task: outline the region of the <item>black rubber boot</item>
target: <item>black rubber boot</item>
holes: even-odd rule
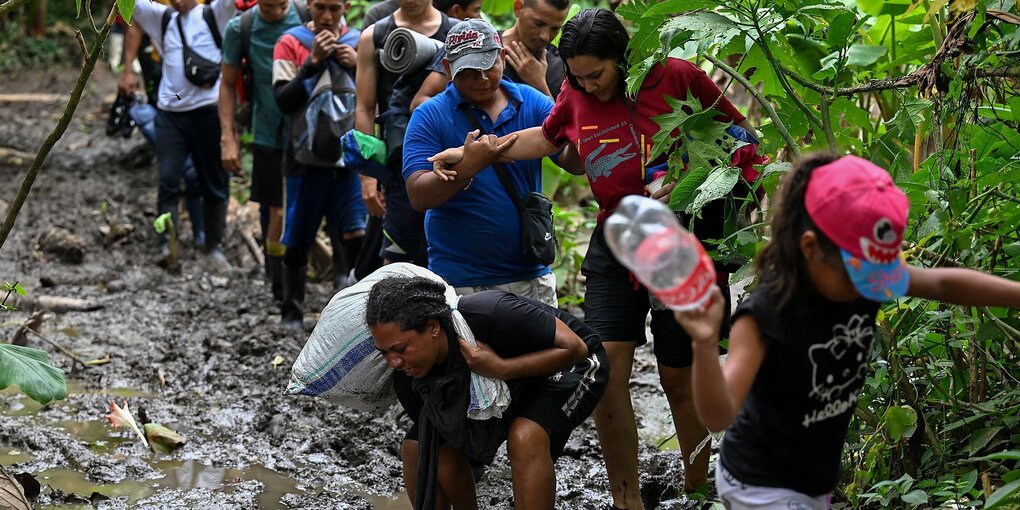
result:
[[[209,200],[203,200],[203,209],[205,236],[206,240],[205,251],[215,261],[223,266],[229,266],[225,253],[223,251],[223,245],[226,226],[226,218],[228,202],[224,201],[219,203],[210,203]]]
[[[281,263],[282,273],[282,293],[281,316],[281,325],[287,328],[297,330],[303,329],[303,308],[305,297],[305,291],[307,275],[307,265],[292,267]]]
[[[338,292],[351,285],[353,282],[350,276],[350,270],[352,265],[348,259],[347,253],[347,247],[345,242],[341,235],[330,234],[330,238],[332,247],[332,280],[334,292]]]
[[[273,256],[266,254],[266,272],[267,280],[270,285],[273,298],[275,303],[282,303],[283,299],[283,288],[282,284],[283,272],[283,256]]]

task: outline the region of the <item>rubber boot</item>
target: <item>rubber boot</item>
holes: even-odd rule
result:
[[[209,200],[203,200],[203,209],[205,236],[206,240],[205,251],[215,262],[223,267],[229,266],[226,256],[223,251],[223,244],[226,225],[226,217],[228,202],[210,203]]]
[[[282,282],[283,276],[283,257],[270,255],[266,254],[266,276],[271,288],[273,299],[275,303],[282,303],[283,299],[283,286]]]
[[[185,207],[188,212],[191,223],[194,243],[197,248],[204,249],[205,241],[203,200],[201,196],[196,197],[185,197]]]
[[[350,269],[345,253],[345,247],[341,235],[330,234],[330,238],[332,247],[332,280],[334,292],[338,292],[351,285],[351,281],[349,277]]]
[[[289,329],[303,330],[303,308],[305,297],[305,290],[307,274],[307,265],[292,267],[281,263],[282,273],[282,285],[283,297],[281,307],[281,325]]]

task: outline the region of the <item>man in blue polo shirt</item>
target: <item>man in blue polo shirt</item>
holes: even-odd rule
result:
[[[553,100],[531,87],[503,80],[505,52],[499,35],[489,22],[472,19],[458,23],[447,35],[447,58],[444,65],[453,82],[441,93],[414,110],[406,131],[403,156],[403,173],[411,203],[417,210],[426,211],[425,227],[428,244],[429,268],[447,281],[462,295],[492,289],[504,290],[556,306],[555,279],[548,267],[527,260],[523,254],[518,212],[494,167],[486,167],[468,179],[460,177],[449,182],[440,181],[432,172],[428,158],[448,148],[465,145],[464,163],[470,161],[475,150],[495,151],[495,137],[541,125],[552,109]],[[508,172],[519,197],[541,189],[541,160],[506,163]],[[469,114],[486,134],[473,135],[474,127]]]

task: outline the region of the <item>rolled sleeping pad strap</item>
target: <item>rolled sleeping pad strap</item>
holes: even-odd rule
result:
[[[396,28],[387,37],[380,55],[380,61],[383,68],[392,73],[399,75],[416,73],[420,71],[432,60],[442,43],[417,32],[404,28]]]

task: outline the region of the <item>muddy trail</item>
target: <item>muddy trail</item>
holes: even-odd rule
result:
[[[93,366],[80,365],[34,334],[28,345],[46,350],[52,362],[67,374],[69,397],[42,407],[11,388],[0,393],[0,463],[12,473],[30,473],[41,485],[36,508],[411,509],[402,491],[398,446],[409,421],[396,406],[382,416],[365,414],[313,398],[285,395],[290,367],[308,336],[282,329],[259,268],[241,236],[245,226],[256,225],[254,207],[232,206],[228,229],[230,269],[217,271],[192,245],[186,222],[181,229],[181,274],[171,274],[155,264],[156,244],[153,229],[157,175],[154,159],[138,132],[129,139],[106,137],[103,127],[116,82],[107,69],[97,69],[67,133],[53,150],[0,256],[0,280],[20,281],[33,300],[17,302],[18,311],[0,313],[0,335],[6,342],[37,309],[43,296],[74,298],[102,308],[90,311],[50,311],[39,329],[42,335],[88,361],[109,356],[109,363]],[[71,68],[8,75],[0,80],[0,93],[16,98],[0,104],[0,144],[6,151],[0,159],[0,213],[5,214],[29,165],[16,151],[33,154],[55,123],[78,71]],[[682,481],[681,457],[675,447],[658,447],[673,430],[648,348],[641,348],[632,383],[639,415],[643,491],[653,508],[689,508],[676,489]],[[602,509],[610,503],[605,472],[591,419],[573,435],[557,465],[558,508]],[[187,444],[170,454],[151,453],[129,432],[112,429],[103,418],[111,399],[126,400],[134,412],[186,435]],[[479,503],[484,508],[513,508],[505,449],[479,482]],[[45,239],[53,229],[63,229],[83,240],[82,258],[47,251]],[[309,284],[308,311],[320,311],[331,296],[329,284]]]

